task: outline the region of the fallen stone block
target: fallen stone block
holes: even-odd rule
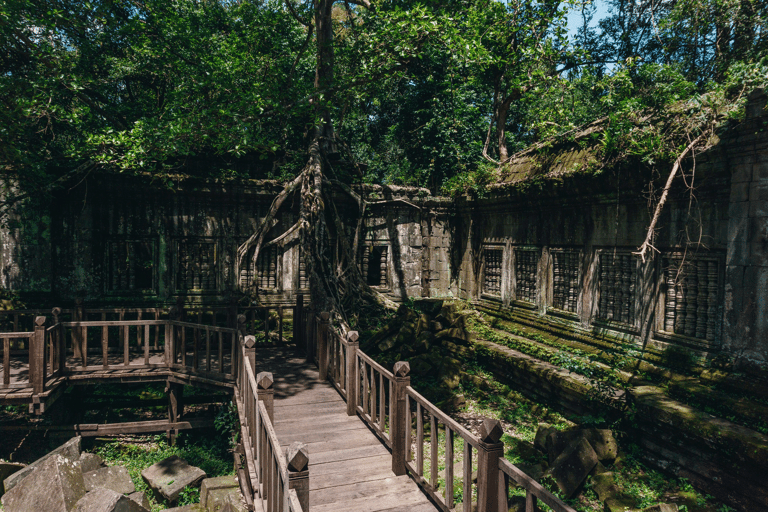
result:
[[[581,437],[579,440],[571,444],[553,461],[550,473],[555,480],[559,489],[562,491],[566,498],[570,498],[574,496],[586,478],[599,461],[591,444]]]
[[[77,502],[74,512],[147,512],[148,509],[124,495],[116,492],[110,489],[102,488],[96,488],[88,493]]]
[[[606,472],[593,476],[591,479],[592,490],[596,493],[600,501],[605,501],[610,498],[619,494],[619,490],[615,483],[614,473],[610,472]]]
[[[100,468],[94,471],[83,473],[86,491],[90,491],[99,488],[106,488],[121,494],[129,494],[136,491],[135,486],[126,468],[121,466],[112,466]]]
[[[566,431],[556,431],[549,434],[546,439],[546,450],[551,463],[569,444],[582,437],[587,440],[593,448],[600,462],[607,463],[611,463],[616,459],[618,452],[618,445],[612,433],[609,429],[599,429],[592,428]]]
[[[95,471],[105,466],[104,462],[100,456],[96,454],[86,452],[82,452],[79,459],[81,466],[81,468],[84,474],[93,471]]]
[[[184,506],[171,508],[162,510],[161,512],[207,512],[205,507],[199,504],[192,504],[190,505],[186,505]]]
[[[0,497],[5,493],[3,482],[5,479],[21,470],[27,466],[25,464],[9,462],[0,462]]]
[[[627,496],[618,496],[616,497],[610,498],[604,502],[604,512],[638,512],[636,501],[632,498]]]
[[[660,503],[644,509],[643,508],[643,512],[678,512],[679,508],[677,504],[671,503]]]
[[[141,472],[142,477],[152,489],[164,499],[170,502],[174,502],[177,500],[181,490],[188,486],[196,486],[206,477],[206,473],[201,469],[190,465],[184,460],[175,455],[148,467]]]
[[[2,504],[5,512],[29,512],[33,511],[58,512],[70,512],[74,509],[76,504],[86,493],[83,477],[79,464],[76,460],[70,460],[61,455],[56,455],[48,458],[29,475],[2,496]]]
[[[200,489],[200,504],[205,507],[207,507],[209,498],[214,491],[236,489],[239,493],[239,485],[234,475],[227,476],[224,476],[204,479],[201,484]]]
[[[151,507],[149,500],[145,493],[140,491],[129,493],[127,497],[132,500],[139,504],[143,507],[149,510]]]
[[[547,437],[553,433],[558,432],[556,428],[546,423],[540,423],[538,426],[534,441],[534,447],[543,452],[547,452],[546,445]]]
[[[241,503],[239,486],[236,488],[222,488],[213,490],[209,492],[204,506],[208,512],[221,512],[226,506],[229,503],[236,512],[245,512]],[[201,498],[201,505],[203,504]]]
[[[12,474],[3,481],[5,492],[9,491],[30,474],[47,460],[57,455],[60,455],[69,460],[74,461],[78,461],[80,456],[81,448],[81,443],[82,437],[76,436],[54,450],[19,471]]]

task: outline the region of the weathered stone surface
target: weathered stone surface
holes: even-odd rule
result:
[[[78,500],[86,494],[82,473],[78,463],[58,454],[47,458],[29,475],[18,483],[10,490],[3,495],[2,502],[5,512],[30,512],[34,511],[57,512],[69,512],[73,510]]]
[[[566,431],[555,431],[549,434],[546,439],[546,450],[551,462],[571,443],[580,438],[586,439],[593,448],[600,462],[610,463],[614,461],[618,453],[618,445],[612,433],[609,429],[599,429],[592,428]]]
[[[228,476],[224,476],[204,479],[201,484],[200,491],[200,505],[207,506],[210,493],[218,490],[239,489],[239,485],[234,475],[230,475]]]
[[[580,438],[579,440],[569,445],[552,464],[550,473],[555,480],[558,486],[567,498],[571,498],[576,492],[589,474],[598,462],[597,456],[589,443],[584,438]]]
[[[100,487],[89,492],[77,502],[73,512],[147,512],[148,509],[126,496],[110,489]]]
[[[21,470],[26,466],[25,464],[10,462],[0,462],[0,496],[4,495],[4,490],[3,481],[10,476],[15,473]]]
[[[610,472],[606,472],[593,476],[591,480],[592,488],[597,495],[600,501],[605,501],[609,498],[619,494],[619,490],[615,483],[614,473]]]
[[[510,444],[509,448],[524,460],[530,462],[537,462],[543,458],[543,454],[536,449],[533,444],[516,438],[513,438]]]
[[[206,512],[206,508],[199,504],[192,504],[190,505],[186,505],[181,507],[177,507],[166,509],[160,512]]]
[[[239,486],[234,488],[222,488],[209,491],[205,505],[205,509],[209,512],[223,512],[228,504],[233,510],[233,512],[246,512],[245,508],[241,502]]]
[[[184,487],[198,485],[206,476],[205,472],[201,469],[190,465],[184,460],[175,455],[157,463],[142,471],[141,476],[153,490],[165,499],[171,502],[175,502],[178,498],[179,494]]]
[[[679,508],[677,504],[671,503],[660,503],[644,509],[643,508],[643,512],[678,512]]]
[[[139,504],[146,509],[150,509],[151,505],[148,498],[144,492],[139,491],[131,493],[126,496],[132,500]]]
[[[83,473],[86,491],[90,491],[99,488],[106,488],[114,491],[120,494],[129,494],[136,491],[135,486],[126,468],[121,466],[113,466],[100,468],[94,471]]]
[[[604,512],[637,512],[636,503],[633,498],[626,496],[612,497],[605,501],[604,506]]]
[[[553,433],[558,431],[553,426],[547,423],[540,423],[538,426],[534,441],[534,446],[539,450],[546,453],[546,441],[548,436]]]
[[[2,482],[6,493],[30,474],[47,460],[59,454],[68,460],[75,461],[79,460],[81,447],[81,443],[82,437],[76,436],[54,450],[19,471],[12,474]]]
[[[81,468],[84,474],[93,471],[95,471],[105,466],[104,462],[100,456],[96,454],[86,452],[82,452],[79,459],[81,466]]]

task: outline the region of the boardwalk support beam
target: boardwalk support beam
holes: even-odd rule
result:
[[[347,413],[348,416],[356,416],[356,406],[358,402],[357,398],[359,381],[357,361],[357,353],[359,349],[359,335],[357,331],[351,331],[347,333],[347,341],[348,339],[346,358],[346,380],[345,387],[347,395],[346,399]]]
[[[406,389],[410,384],[410,367],[408,362],[399,361],[395,363],[393,371],[394,376],[392,420],[390,430],[392,453],[392,470],[396,476],[401,476],[406,474],[406,459],[408,447],[406,445],[406,432],[410,427],[410,416],[406,410]]]
[[[479,428],[480,440],[478,448],[478,512],[501,512],[507,510],[506,503],[499,503],[499,459],[504,457],[504,444],[500,441],[503,431],[500,423],[497,419],[484,418]]]
[[[43,393],[46,372],[45,349],[46,316],[37,316],[34,321],[34,333],[30,341],[29,352],[29,373],[30,379],[33,389],[33,394],[37,395]]]

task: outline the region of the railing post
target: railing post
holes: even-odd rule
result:
[[[261,372],[256,376],[257,388],[257,401],[263,401],[269,418],[270,422],[274,422],[274,401],[273,374],[270,372]]]
[[[78,359],[82,357],[82,344],[83,336],[81,327],[74,327],[72,330],[73,352],[74,359]],[[84,312],[83,299],[79,297],[75,299],[75,308],[73,314],[73,322],[80,322],[84,320]]]
[[[310,307],[306,316],[307,320],[304,326],[305,331],[306,361],[311,364],[313,364],[315,355],[316,346],[316,328],[317,320],[316,320],[314,308]]]
[[[33,389],[33,394],[41,394],[44,390],[44,385],[46,369],[45,360],[45,331],[46,317],[42,316],[37,316],[34,321],[34,333],[30,341],[29,352],[29,367],[30,379]]]
[[[302,322],[303,316],[303,294],[298,294],[296,298],[296,304],[293,311],[293,342],[295,343],[297,351],[302,351],[302,346],[303,338],[302,334],[303,330]]]
[[[320,327],[317,333],[318,367],[319,365],[319,379],[323,381],[327,380],[328,374],[328,333],[330,321],[330,314],[327,312],[321,312],[320,317]]]
[[[392,449],[392,470],[397,477],[406,474],[406,457],[408,449],[406,446],[406,429],[410,429],[410,415],[406,409],[406,389],[410,384],[410,367],[408,362],[400,361],[395,363],[393,371],[394,376],[393,397],[393,411],[391,411],[391,417],[390,434]]]
[[[309,512],[309,481],[308,458],[308,451],[305,443],[295,442],[288,447],[286,454],[288,469],[289,489],[295,489],[301,506],[303,512]],[[286,512],[289,509],[285,508]]]
[[[53,355],[56,367],[52,370],[57,370],[63,373],[66,362],[66,351],[64,335],[64,328],[60,324],[59,317],[61,313],[61,307],[55,307],[52,309],[52,313],[54,320],[54,325],[59,325],[59,326],[55,331],[55,341],[54,346],[55,354]]]
[[[246,322],[247,320],[245,315],[243,314],[239,314],[241,315],[237,315],[237,321],[236,328],[241,335],[245,336],[246,326]]]
[[[251,335],[244,337],[245,355],[249,362],[253,371],[255,368],[255,344],[256,346],[255,336]]]
[[[359,384],[359,377],[357,371],[357,352],[359,348],[359,336],[357,331],[351,331],[347,333],[348,343],[346,353],[346,381],[345,385],[347,396],[347,416],[354,416],[356,413],[357,399]]]
[[[506,503],[500,503],[499,482],[499,459],[504,456],[504,444],[500,441],[503,431],[500,422],[494,419],[484,418],[479,428],[480,441],[478,449],[478,478],[477,482],[478,492],[478,512],[501,512],[507,510]]]

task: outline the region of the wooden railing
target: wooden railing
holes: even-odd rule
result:
[[[409,474],[440,509],[446,512],[499,512],[507,510],[510,478],[527,491],[527,512],[539,499],[555,512],[575,511],[519,469],[504,459],[504,445],[501,439],[503,432],[499,421],[487,418],[482,421],[478,435],[471,433],[410,386],[410,368],[407,362],[396,362],[391,373],[359,349],[358,334],[353,331],[343,335],[330,326],[328,313],[306,319],[306,336],[315,338],[306,341],[306,347],[316,347],[320,378],[328,378],[347,402],[347,414],[359,416],[382,440],[392,451],[392,471],[397,475]],[[476,482],[471,476],[477,474]]]
[[[18,381],[12,384],[11,381],[11,358],[12,344],[15,343],[23,344],[28,347],[31,343],[30,341],[34,336],[36,332],[8,332],[0,333],[0,344],[2,347],[2,355],[3,359],[2,368],[2,388],[16,388],[28,386],[28,379]],[[14,362],[18,364],[24,364],[24,359],[15,358]],[[26,362],[29,363],[28,352],[27,350]]]
[[[168,327],[167,336],[166,356],[171,368],[190,370],[194,372],[202,371],[217,374],[226,379],[234,379],[236,371],[238,355],[238,329],[211,326],[171,320],[167,322]]]
[[[239,371],[235,391],[241,428],[243,451],[245,456],[244,467],[238,469],[238,473],[241,490],[249,506],[257,500],[262,500],[262,507],[265,511],[278,512],[301,512],[309,510],[309,483],[308,456],[306,446],[300,443],[293,443],[284,455],[272,423],[274,415],[273,396],[273,378],[271,373],[263,372],[254,377],[253,367],[255,339],[251,336],[247,336],[243,344],[239,359]]]

